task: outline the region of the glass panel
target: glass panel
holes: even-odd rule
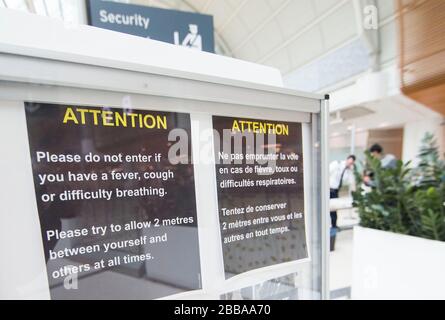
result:
[[[271,269],[265,268],[248,275],[253,285],[231,291],[228,282],[222,282],[222,286],[208,291],[194,273],[191,284],[179,281],[183,275],[185,263],[199,264],[195,249],[165,248],[161,250],[152,250],[153,255],[164,258],[173,252],[182,258],[175,262],[165,259],[154,269],[146,263],[137,262],[123,266],[85,272],[79,279],[79,289],[67,294],[62,280],[54,281],[47,276],[46,263],[51,272],[60,268],[56,260],[50,260],[43,253],[45,248],[55,251],[108,242],[135,239],[145,234],[141,231],[132,231],[119,236],[100,239],[85,238],[42,245],[36,202],[28,201],[15,205],[13,210],[20,210],[27,223],[15,216],[8,216],[6,221],[13,231],[20,227],[28,231],[14,242],[14,250],[32,252],[22,263],[11,262],[3,268],[10,278],[2,283],[9,292],[19,292],[17,298],[79,298],[88,299],[119,298],[149,299],[204,288],[196,293],[196,297],[230,299],[321,299],[320,188],[320,167],[312,164],[319,162],[319,116],[313,116],[312,123],[302,123],[301,128],[303,139],[306,222],[310,260],[293,265],[277,264]],[[31,155],[38,150],[57,152],[92,151],[102,154],[123,152],[134,147],[139,151],[144,147],[148,150],[153,147],[166,146],[165,136],[148,134],[142,129],[133,137],[133,130],[117,133],[109,127],[106,133],[96,126],[80,128],[76,131],[62,133],[60,126],[51,124],[54,119],[63,121],[63,113],[59,111],[69,106],[109,112],[131,108],[132,112],[148,112],[152,110],[169,115],[175,126],[190,129],[190,119],[178,116],[180,112],[187,113],[189,104],[181,102],[174,106],[168,100],[157,97],[52,86],[37,86],[3,82],[5,90],[0,91],[1,104],[0,113],[20,132],[15,135],[17,143],[27,148],[29,143],[31,149],[17,151],[15,156],[20,158],[20,168],[28,168],[19,188],[33,197],[35,190],[39,196],[41,185],[36,184],[36,189],[32,191]],[[69,207],[60,206],[49,211],[39,204],[41,227],[45,229],[52,222],[44,217],[47,212],[68,215],[55,222],[61,231],[96,224],[123,223],[133,211],[136,221],[149,219],[147,212],[154,208],[134,199],[124,203],[119,201],[86,203]],[[188,180],[193,174],[193,170],[184,175],[184,181],[169,187],[173,196],[160,210],[166,215],[175,214],[183,207],[184,194],[192,194],[194,187]],[[110,251],[110,260],[119,255],[139,255],[145,252],[143,247]],[[102,257],[91,253],[87,260],[74,257],[67,262],[73,266],[100,261]],[[131,171],[134,166],[118,168],[110,164],[97,168],[92,163],[89,169],[100,169],[109,172]],[[216,182],[207,178],[205,185],[208,202],[216,201],[216,194],[212,187]],[[197,116],[198,127],[210,126],[213,106],[210,102],[206,111],[209,123]],[[48,168],[39,169],[34,157],[34,178]],[[51,167],[55,173],[67,170],[59,164]],[[204,171],[214,176],[214,166],[203,167]],[[12,249],[2,244],[1,251],[9,255]],[[273,116],[273,109],[263,113],[266,119]],[[25,110],[24,101],[46,101],[28,105]],[[193,224],[191,237],[196,238],[197,225]],[[198,221],[202,214],[209,215],[213,212],[200,212],[198,207]],[[184,184],[188,186],[177,192],[173,190]],[[2,122],[7,133],[11,131],[6,122]],[[6,239],[14,237],[12,232],[3,235]],[[127,180],[126,188],[132,188],[132,182]],[[210,225],[211,229],[217,231],[219,225]],[[240,116],[233,111],[226,116]],[[245,107],[253,113],[259,109]],[[29,142],[27,137],[26,119],[28,123]],[[214,247],[216,257],[220,252]],[[88,165],[80,169],[88,171]],[[213,272],[219,274],[218,267]],[[77,215],[74,219],[69,214]],[[201,265],[202,270],[208,266]],[[256,274],[259,280],[255,282]],[[185,239],[182,244],[187,245]]]
[[[315,291],[310,286],[306,286],[303,284],[305,276],[307,278],[311,275],[305,274],[303,266],[301,272],[297,272],[284,276],[262,282],[253,286],[243,288],[220,295],[220,300],[298,300],[319,299],[320,296],[319,292]]]
[[[322,299],[322,268],[321,223],[321,167],[320,138],[321,134],[320,129],[320,115],[313,114],[311,125],[307,124],[303,124],[303,133],[305,157],[304,161],[305,179],[305,187],[307,191],[307,218],[306,222],[309,230],[308,237],[311,261],[298,265],[293,273],[261,282],[252,286],[249,286],[222,294],[220,298],[224,300],[235,300],[239,299],[248,300],[262,300],[260,299],[282,300]]]

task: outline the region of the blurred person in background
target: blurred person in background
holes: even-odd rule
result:
[[[339,192],[342,186],[348,186],[354,188],[355,184],[355,178],[354,174],[355,164],[356,159],[355,155],[350,155],[343,161],[335,161],[331,162],[329,167],[330,181],[330,198],[334,199],[339,197]],[[336,232],[339,229],[337,225],[337,211],[330,211],[331,223],[331,228],[335,228]]]
[[[396,167],[397,163],[397,158],[392,154],[383,154],[383,150],[382,146],[378,144],[375,144],[370,147],[369,151],[372,157],[379,159],[381,163],[381,167],[384,169],[392,169]],[[369,171],[365,171],[363,179],[365,185],[369,187],[373,187],[374,186],[373,177],[373,172]]]
[[[391,154],[387,154],[383,155],[383,148],[378,144],[373,144],[369,150],[370,154],[375,158],[380,159],[382,167],[383,168],[395,168],[397,164],[397,160],[395,156]]]

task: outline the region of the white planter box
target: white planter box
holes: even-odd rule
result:
[[[353,242],[353,274],[351,299],[445,299],[445,242],[431,240],[361,227],[355,227]]]

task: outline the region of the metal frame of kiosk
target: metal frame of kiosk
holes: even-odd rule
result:
[[[0,144],[2,150],[0,169],[3,182],[0,186],[1,202],[0,227],[0,254],[2,258],[0,269],[0,297],[5,298],[50,298],[46,281],[26,275],[33,274],[30,270],[46,275],[32,176],[25,117],[23,103],[27,101],[96,106],[122,106],[122,102],[130,100],[135,108],[152,110],[185,112],[191,114],[193,154],[199,156],[199,133],[212,128],[212,116],[216,115],[291,121],[303,123],[304,172],[306,220],[310,257],[307,261],[289,262],[248,272],[228,280],[224,279],[216,195],[216,188],[209,188],[209,181],[215,181],[214,163],[194,163],[202,277],[202,289],[165,297],[187,299],[220,298],[222,294],[249,287],[268,280],[298,272],[301,299],[328,299],[328,264],[329,242],[327,149],[328,145],[328,97],[298,92],[282,88],[195,74],[186,72],[147,68],[143,65],[122,62],[78,61],[73,57],[46,58],[23,53],[12,46],[10,52],[0,49]],[[17,252],[28,255],[24,257]]]

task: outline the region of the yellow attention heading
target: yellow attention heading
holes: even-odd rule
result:
[[[167,121],[166,116],[147,114],[141,114],[136,112],[122,113],[115,111],[97,109],[77,108],[67,107],[63,120],[63,124],[70,124],[81,125],[92,124],[96,126],[122,127],[156,129],[167,129]]]
[[[263,134],[287,135],[285,136],[289,136],[289,129],[288,125],[284,124],[278,124],[274,123],[262,122],[242,120],[233,120],[232,131],[235,132],[246,132],[244,131]]]

